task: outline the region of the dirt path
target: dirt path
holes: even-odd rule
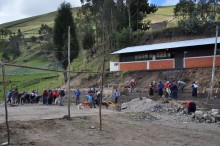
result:
[[[18,121],[16,120],[23,121],[36,120],[45,119],[49,119],[62,118],[63,116],[68,114],[68,108],[66,104],[65,106],[51,105],[33,104],[24,104],[26,105],[21,105],[13,107],[9,105],[8,108],[9,121]],[[98,108],[91,108],[83,110],[78,110],[76,105],[71,105],[70,111],[71,115],[71,117],[82,116],[94,115],[98,115]],[[1,105],[0,108],[0,123],[6,122],[5,121],[5,110],[4,105]],[[106,110],[104,107],[103,110],[103,114],[108,114],[114,112],[111,110]]]
[[[220,140],[220,128],[219,124],[212,124],[191,122],[182,117],[182,119],[177,119],[180,117],[173,115],[161,115],[160,113],[146,112],[147,113],[140,112],[119,112],[103,109],[103,131],[99,130],[98,108],[95,109],[79,110],[75,106],[71,106],[71,120],[67,120],[62,118],[67,112],[67,106],[45,106],[38,104],[40,105],[27,105],[15,107],[9,107],[9,114],[11,137],[12,145],[20,145],[27,146],[31,145],[44,146],[52,145],[57,146],[63,145],[64,146],[113,146],[146,146],[157,145],[166,146],[175,145],[180,146],[184,145],[203,146],[219,146]],[[4,106],[0,106],[0,144],[7,140],[6,128],[4,122]]]

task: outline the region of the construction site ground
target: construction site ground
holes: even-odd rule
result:
[[[127,104],[128,108],[119,112],[110,108],[106,110],[103,106],[102,115],[102,129],[100,132],[99,121],[99,108],[77,109],[73,102],[71,105],[71,119],[69,120],[63,117],[68,113],[67,103],[63,106],[53,105],[42,105],[42,103],[36,104],[27,104],[15,106],[8,106],[10,132],[12,145],[30,145],[45,146],[52,145],[79,146],[83,145],[88,146],[110,146],[114,145],[127,146],[136,146],[159,145],[166,146],[175,145],[214,146],[219,146],[220,140],[220,123],[209,123],[193,121],[190,116],[181,114],[174,112],[156,112],[151,109],[151,105],[160,104],[159,99],[154,98],[158,102],[145,98],[141,101],[138,97]],[[5,118],[4,104],[1,104],[0,109],[0,143],[7,142],[7,136]],[[177,101],[171,101],[177,104],[185,103],[185,100],[179,100]],[[202,109],[206,107],[198,101]],[[166,106],[170,108],[170,104],[163,104]],[[131,105],[129,109],[129,104]]]

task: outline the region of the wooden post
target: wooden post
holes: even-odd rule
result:
[[[104,56],[102,71],[101,76],[102,80],[101,85],[102,83],[101,88],[101,95],[99,107],[99,112],[100,126],[100,131],[102,131],[102,116],[101,112],[102,106],[103,90],[104,79],[104,75],[105,63],[105,58]]]
[[[4,94],[3,94],[5,102],[5,114],[6,126],[7,130],[8,144],[10,144],[10,133],[8,119],[8,115],[7,104],[6,89],[5,73],[5,68],[4,64],[0,64],[2,65],[2,72],[3,82],[3,86]]]
[[[68,117],[70,120],[70,25],[68,28],[68,73],[67,71],[68,75],[68,97],[69,95],[68,100]]]

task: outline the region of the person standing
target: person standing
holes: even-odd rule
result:
[[[59,95],[58,91],[57,90],[56,88],[53,92],[53,101],[54,103],[56,99]]]
[[[81,93],[79,89],[79,88],[75,91],[76,100],[76,104],[77,106],[80,102],[80,99]]]
[[[47,98],[48,94],[46,90],[47,89],[44,89],[42,97],[43,99],[43,104],[47,104]]]
[[[154,95],[154,89],[153,84],[152,82],[149,86],[149,95],[152,96]]]
[[[34,103],[35,101],[35,90],[32,90],[31,94],[30,95],[30,99],[31,103]]]
[[[10,89],[8,92],[7,98],[8,96],[7,104],[9,101],[11,105],[12,100],[11,102],[12,92]]]
[[[158,87],[158,93],[160,97],[163,95],[163,90],[164,86],[162,82],[160,81],[158,84],[157,89]]]
[[[194,81],[191,86],[192,88],[192,97],[197,97],[197,90],[198,86]]]
[[[177,82],[172,82],[172,83],[169,87],[171,91],[171,96],[173,99],[177,99],[177,95],[178,89],[176,83]]]
[[[55,104],[57,104],[59,101],[61,107],[62,106],[64,105],[64,101],[65,95],[64,89],[61,89],[59,92],[59,97],[55,100]]]
[[[19,103],[18,96],[18,89],[17,88],[13,91],[12,92],[12,96],[11,97],[13,105],[14,104],[18,104]]]
[[[182,81],[178,81],[177,83],[178,87],[178,90],[182,92],[183,93],[185,85],[186,85],[186,83]]]
[[[169,81],[167,81],[164,86],[165,92],[165,96],[167,99],[170,95],[170,91],[169,86],[170,85]]]
[[[98,90],[96,100],[96,105],[99,106],[100,102],[101,94]]]
[[[129,83],[130,88],[130,92],[132,92],[134,90],[135,84],[134,79],[132,79]]]
[[[115,99],[115,103],[117,104],[118,103],[118,99],[120,95],[117,89],[116,89],[113,94],[113,95]]]
[[[51,90],[49,90],[48,93],[48,104],[51,105],[52,105],[53,101],[53,94]]]

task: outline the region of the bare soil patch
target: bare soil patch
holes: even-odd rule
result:
[[[174,115],[166,115],[165,118],[157,118],[163,116],[159,113],[145,112],[118,112],[110,110],[104,111],[103,118],[103,130],[99,131],[99,126],[98,109],[89,109],[87,110],[72,110],[73,117],[69,120],[61,118],[49,119],[45,119],[45,117],[38,117],[36,113],[34,121],[27,118],[24,120],[17,120],[15,119],[10,122],[11,140],[13,145],[28,145],[46,146],[50,145],[81,146],[81,145],[88,146],[111,146],[113,145],[128,146],[163,145],[161,146],[180,145],[190,145],[219,146],[220,140],[220,128],[218,124],[213,124],[190,122],[184,122],[181,120],[173,119]],[[5,142],[7,139],[5,123],[0,122],[0,143]],[[52,106],[44,106],[44,112],[51,108],[54,110]],[[62,112],[62,108],[53,106],[60,109]],[[20,108],[20,110],[26,108]]]

